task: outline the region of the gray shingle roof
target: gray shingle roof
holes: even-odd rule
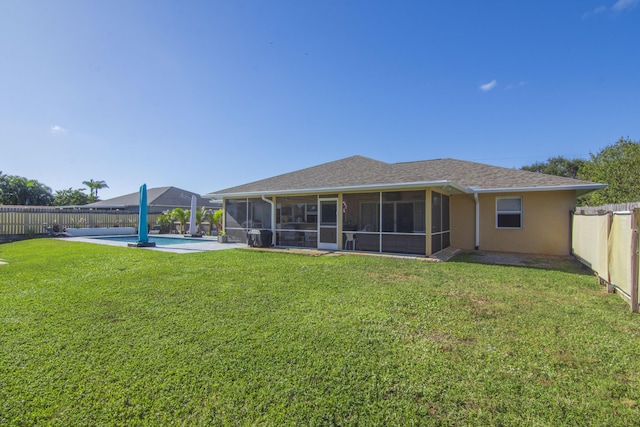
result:
[[[170,187],[163,187],[151,188],[147,190],[147,202],[149,207],[164,208],[171,208],[175,207],[190,208],[192,194],[197,196],[197,206],[212,206],[209,199],[206,199],[195,193],[169,186]],[[139,192],[129,194],[102,201],[95,202],[82,207],[94,208],[98,209],[105,208],[137,208],[139,205]]]
[[[250,195],[313,190],[326,191],[344,189],[368,188],[411,184],[428,183],[434,186],[450,186],[462,192],[480,192],[497,191],[505,189],[521,190],[544,189],[574,189],[585,192],[603,187],[600,184],[574,179],[447,158],[441,159],[390,164],[361,156],[354,156],[339,160],[210,193],[204,197],[218,197],[245,194]]]

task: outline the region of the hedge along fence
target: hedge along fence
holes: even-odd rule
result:
[[[46,233],[44,226],[52,227],[57,224],[62,232],[64,228],[127,227],[137,227],[139,214],[135,213],[112,211],[99,211],[84,209],[73,210],[48,207],[6,206],[0,206],[0,235],[36,235]],[[155,225],[159,214],[148,214],[148,224]]]
[[[588,214],[576,212],[573,217],[572,232],[572,253],[584,264],[591,268],[597,276],[601,284],[606,285],[610,292],[616,292],[628,302],[633,312],[638,312],[639,306],[638,286],[639,278],[638,231],[640,227],[640,208],[634,208],[634,211],[608,212],[604,209],[600,209],[600,213]]]
[[[635,209],[640,208],[640,202],[628,202],[630,203],[611,204],[594,207],[586,206],[578,207],[577,206],[575,210],[576,214],[604,214],[608,212],[621,212],[632,211]]]

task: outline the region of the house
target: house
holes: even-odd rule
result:
[[[152,188],[147,190],[147,198],[148,210],[149,214],[158,213],[176,208],[190,209],[192,195],[197,196],[197,206],[205,206],[212,209],[220,209],[222,206],[221,202],[217,202],[202,197],[198,194],[174,187],[173,186]],[[82,206],[83,208],[87,208],[99,210],[115,210],[138,213],[139,209],[140,196],[140,192],[136,192],[106,200],[102,200]]]
[[[442,159],[391,164],[360,156],[343,159],[210,193],[203,196],[222,200],[225,209],[224,228],[229,236],[239,241],[246,241],[247,231],[253,228],[273,230],[274,245],[286,247],[302,247],[335,250],[352,249],[369,252],[413,254],[429,256],[447,247],[556,255],[570,255],[571,212],[574,208],[577,196],[606,187],[602,184],[453,159]]]

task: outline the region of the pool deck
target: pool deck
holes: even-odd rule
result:
[[[133,250],[151,250],[155,251],[177,253],[181,254],[202,252],[220,250],[239,248],[247,248],[247,243],[218,243],[217,238],[207,237],[203,237],[196,242],[192,243],[180,243],[173,245],[162,245],[153,247],[135,248],[130,248]],[[127,242],[104,240],[95,238],[83,237],[70,237],[59,240],[71,242],[80,242],[122,247],[129,247]],[[174,235],[159,235],[159,237],[168,237],[179,239],[182,237]],[[184,237],[191,240],[194,238],[188,237]]]
[[[205,236],[192,243],[180,243],[173,245],[163,245],[151,247],[130,248],[131,249],[160,251],[181,254],[202,252],[231,249],[245,249],[259,251],[294,253],[315,256],[344,256],[348,255],[361,256],[372,256],[389,257],[405,259],[413,259],[431,262],[447,261],[461,251],[458,249],[452,248],[448,248],[430,257],[411,255],[374,253],[370,252],[348,251],[321,250],[313,248],[290,248],[284,247],[254,248],[249,246],[245,243],[219,243],[216,237]],[[128,242],[101,239],[94,237],[69,237],[57,240],[73,242],[81,242],[129,248]],[[184,237],[180,235],[168,235],[154,235],[149,237],[165,237],[179,239]],[[194,240],[191,236],[184,236],[185,239]]]

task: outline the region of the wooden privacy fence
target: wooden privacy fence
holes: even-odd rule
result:
[[[632,211],[635,209],[640,208],[640,202],[629,202],[627,203],[611,204],[598,206],[594,207],[588,206],[575,207],[577,208],[575,210],[576,214],[604,214],[608,212],[621,212]]]
[[[112,211],[99,211],[84,209],[75,210],[44,207],[6,206],[0,206],[0,235],[38,235],[46,232],[44,226],[51,226],[58,225],[61,232],[64,228],[107,227],[137,227],[139,214],[135,213]],[[159,214],[148,214],[148,224],[154,225]]]
[[[612,212],[600,209],[598,213],[584,213],[576,212],[573,217],[572,232],[572,253],[584,264],[591,268],[597,276],[601,284],[606,285],[609,291],[618,293],[629,303],[632,311],[637,312],[639,307],[638,286],[639,277],[638,232],[640,221],[640,208],[635,207],[632,211]]]

